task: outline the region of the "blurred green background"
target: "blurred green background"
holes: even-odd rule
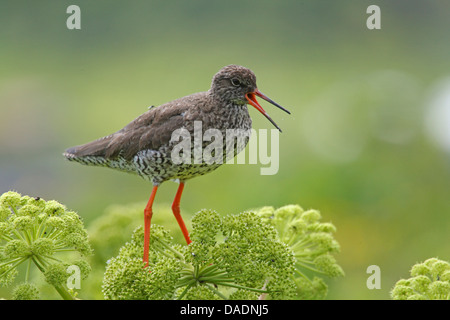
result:
[[[331,221],[337,228],[336,237],[342,247],[337,259],[347,274],[344,278],[329,280],[329,299],[389,299],[389,291],[398,279],[407,277],[410,266],[431,257],[450,260],[450,40],[449,36],[450,4],[449,0],[341,1],[205,1],[0,1],[0,194],[11,189],[26,195],[58,200],[82,216],[87,226],[113,204],[124,205],[147,201],[152,185],[137,177],[108,169],[88,167],[64,161],[61,153],[68,147],[84,143],[116,131],[147,110],[149,105],[158,105],[188,94],[208,90],[213,74],[226,64],[239,64],[251,68],[257,75],[259,89],[292,112],[291,117],[267,104],[261,103],[284,132],[280,135],[280,166],[277,175],[260,176],[260,165],[226,165],[215,172],[188,182],[181,203],[186,217],[203,208],[212,208],[223,214],[236,213],[250,208],[271,205],[277,207],[291,203],[321,211],[324,221]],[[81,7],[81,30],[66,29],[67,7],[75,3]],[[381,7],[381,30],[368,30],[366,7],[375,3]],[[368,290],[366,268],[377,264],[381,269],[381,290]],[[160,204],[171,203],[178,185],[169,182],[161,186],[155,201]],[[251,107],[254,129],[274,127]],[[165,218],[172,223],[173,217],[166,213]]]

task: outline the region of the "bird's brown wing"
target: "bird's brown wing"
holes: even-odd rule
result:
[[[191,109],[196,107],[196,103],[199,93],[191,96],[185,97],[151,109],[134,120],[122,129],[113,134],[88,143],[83,145],[67,149],[65,155],[71,157],[99,156],[108,159],[114,159],[120,155],[128,160],[132,159],[137,152],[147,149],[158,150],[161,146],[169,143],[173,131],[184,126],[184,119],[183,115]]]
[[[162,146],[169,143],[173,131],[183,126],[183,108],[162,108],[162,106],[147,112],[113,135],[112,139],[105,153],[105,158],[114,158],[121,154],[127,161],[135,156],[139,151],[148,149],[153,150],[157,150]]]

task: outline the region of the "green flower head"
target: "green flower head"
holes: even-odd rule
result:
[[[396,300],[450,300],[450,263],[436,258],[430,258],[423,262],[415,264],[410,271],[411,278],[407,279],[402,279],[397,282],[391,291],[391,297]]]
[[[287,245],[293,253],[295,268],[294,278],[297,285],[297,297],[313,299],[319,299],[325,297],[328,288],[322,278],[313,275],[325,275],[329,277],[337,277],[345,275],[342,269],[338,264],[333,254],[340,252],[340,247],[333,235],[336,230],[335,226],[328,222],[321,222],[322,217],[319,211],[311,209],[306,211],[301,207],[297,205],[288,205],[276,209],[269,207],[265,207],[255,212],[265,221],[276,229],[279,238]]]
[[[201,210],[194,215],[192,221],[191,243],[187,246],[175,244],[166,230],[158,225],[152,225],[149,258],[149,265],[146,269],[142,261],[143,241],[143,227],[138,227],[133,234],[130,241],[121,248],[118,256],[109,260],[105,274],[102,289],[106,299],[268,299],[323,298],[326,294],[326,284],[321,278],[315,277],[311,279],[303,275],[302,270],[314,268],[317,274],[325,274],[332,277],[344,274],[332,255],[339,248],[331,233],[336,230],[330,223],[320,223],[320,214],[314,210],[305,211],[299,206],[291,205],[277,209],[270,207],[224,216],[213,210]]]
[[[89,255],[92,251],[87,237],[87,233],[79,216],[54,200],[46,201],[38,197],[21,196],[19,193],[10,191],[0,196],[0,285],[6,285],[11,284],[17,274],[17,267],[25,262],[27,266],[26,278],[28,277],[30,267],[34,265],[45,275],[48,282],[56,287],[59,292],[68,297],[62,286],[68,275],[64,268],[69,253],[74,253],[82,257]],[[17,297],[23,297],[21,293],[27,286],[17,288]]]
[[[22,283],[15,287],[12,293],[12,299],[15,300],[38,300],[39,298],[39,291],[37,287],[34,284],[30,283]]]

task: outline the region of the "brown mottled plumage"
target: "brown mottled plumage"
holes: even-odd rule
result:
[[[262,113],[279,129],[278,127],[262,108],[256,100],[255,95],[260,97],[289,113],[289,112],[258,91],[256,84],[256,78],[253,72],[245,67],[234,65],[230,65],[221,69],[213,78],[211,87],[208,91],[196,93],[167,103],[157,107],[153,107],[120,130],[110,135],[80,146],[67,149],[64,155],[66,159],[88,165],[103,166],[137,174],[153,183],[152,194],[145,210],[145,225],[144,262],[148,263],[148,252],[150,225],[152,203],[159,183],[169,180],[179,180],[180,186],[172,207],[187,242],[190,243],[189,235],[179,213],[179,203],[185,180],[207,173],[219,167],[222,163],[174,163],[171,158],[171,153],[174,147],[179,141],[172,139],[172,133],[178,129],[186,129],[194,140],[194,122],[200,121],[203,133],[209,129],[217,129],[222,133],[224,150],[222,164],[229,157],[237,154],[245,147],[250,136],[251,121],[246,104],[251,104]],[[225,154],[226,129],[238,129],[239,134],[245,143],[235,145],[233,154]],[[203,143],[203,148],[208,144]]]

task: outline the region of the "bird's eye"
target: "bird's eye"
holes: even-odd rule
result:
[[[239,79],[235,78],[231,79],[231,81],[232,85],[236,86],[240,86],[241,85],[241,81]]]

